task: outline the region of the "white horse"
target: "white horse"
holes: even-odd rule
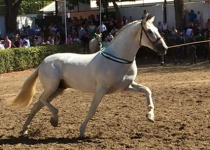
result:
[[[94,115],[99,104],[105,94],[109,94],[117,92],[143,92],[146,96],[148,112],[147,117],[150,121],[154,122],[154,105],[152,99],[152,94],[149,88],[135,82],[134,81],[137,75],[137,68],[135,60],[135,56],[138,50],[142,46],[146,46],[152,49],[162,55],[166,54],[167,48],[168,48],[155,26],[153,25],[154,17],[147,20],[147,18],[141,21],[135,21],[122,28],[108,47],[99,52],[92,54],[81,55],[81,54],[64,53],[55,54],[47,57],[31,75],[27,79],[24,84],[20,93],[10,104],[22,107],[29,105],[32,100],[32,96],[34,95],[36,80],[38,76],[43,86],[44,90],[40,97],[38,102],[33,106],[32,110],[23,127],[22,133],[27,133],[27,128],[35,114],[44,106],[48,107],[52,114],[52,117],[50,121],[52,126],[57,126],[58,122],[58,111],[50,102],[60,91],[61,83],[67,87],[72,88],[86,92],[90,92],[95,93],[89,110],[85,119],[80,128],[80,137],[84,137],[87,124]]]
[[[99,51],[102,47],[101,41],[102,42],[101,34],[95,34],[96,37],[92,39],[89,43],[89,49],[90,53],[94,53]]]

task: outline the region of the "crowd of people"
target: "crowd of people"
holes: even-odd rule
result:
[[[104,47],[108,46],[118,30],[127,24],[133,21],[132,15],[128,18],[124,17],[115,19],[115,18],[109,15],[108,16],[104,15],[101,26],[99,16],[90,15],[88,18],[83,18],[82,16],[79,18],[75,17],[68,20],[67,27],[67,31],[68,35],[66,40],[65,37],[65,29],[63,23],[57,23],[59,24],[52,23],[48,26],[40,28],[38,24],[35,25],[35,28],[32,29],[30,26],[24,27],[22,29],[12,33],[8,33],[5,37],[0,36],[0,49],[6,49],[16,47],[20,48],[21,47],[27,48],[33,46],[55,45],[67,43],[67,44],[78,43],[82,44],[87,45],[91,39],[95,37],[95,33],[102,33],[102,44]],[[189,15],[188,19],[188,23],[184,28],[184,26],[177,29],[173,26],[170,30],[166,22],[158,22],[157,27],[162,36],[165,40],[168,45],[172,45],[183,44],[189,42],[199,41],[206,40],[210,39],[210,18],[207,22],[205,28],[201,28],[202,24],[202,17],[199,11],[196,15],[192,9]],[[189,53],[192,59],[192,64],[197,64],[197,53],[201,53],[204,54],[204,60],[207,60],[209,55],[209,43],[205,43],[197,45],[189,46],[179,47],[174,50],[175,65],[179,62],[182,63],[186,57]],[[143,19],[147,13],[144,9],[142,17]],[[161,63],[164,63],[164,60],[161,60]]]

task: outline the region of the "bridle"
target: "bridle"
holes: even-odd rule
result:
[[[158,43],[162,38],[161,36],[159,37],[154,41],[149,37],[144,27],[143,28],[143,24],[141,21],[141,30],[140,39],[139,46],[143,45],[141,43],[143,34],[143,30],[146,36],[153,45],[154,43],[154,45]]]

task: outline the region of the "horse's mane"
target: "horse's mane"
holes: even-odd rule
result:
[[[137,20],[135,21],[134,21],[130,23],[129,23],[121,28],[118,32],[117,30],[117,33],[116,33],[114,38],[112,39],[111,43],[115,40],[118,35],[125,29],[129,27],[131,27],[129,26],[137,23],[142,21],[141,20]]]

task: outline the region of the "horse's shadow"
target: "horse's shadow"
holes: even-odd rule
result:
[[[85,143],[83,142],[92,143],[100,143],[100,141],[94,139],[97,139],[97,137],[88,137],[82,138],[78,137],[68,138],[56,138],[52,137],[43,139],[35,139],[25,136],[13,137],[15,136],[11,136],[5,139],[2,139],[2,137],[0,137],[0,145],[4,145],[2,144],[9,145],[24,144],[28,145],[45,144],[55,143],[57,144],[61,144],[78,143]]]

